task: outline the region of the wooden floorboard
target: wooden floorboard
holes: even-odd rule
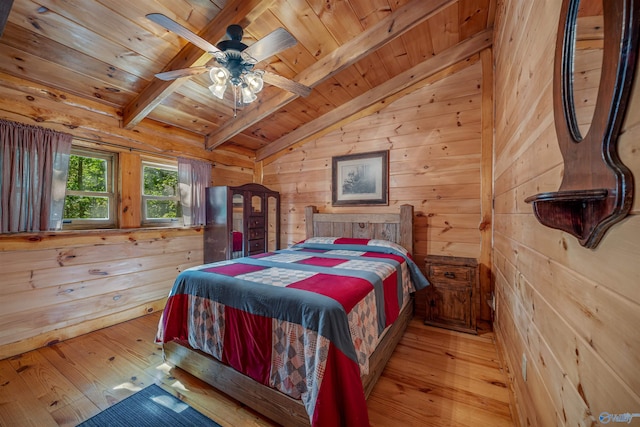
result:
[[[4,360],[0,360],[0,426],[74,426],[148,385],[155,383],[224,426],[273,426],[277,425],[190,375],[163,362],[161,347],[153,342],[159,317],[158,312],[150,315]],[[477,336],[426,326],[418,319],[413,319],[368,400],[371,426],[470,426],[514,426],[506,377],[497,353],[493,333],[484,331]]]

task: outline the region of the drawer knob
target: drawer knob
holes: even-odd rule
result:
[[[448,272],[448,271],[444,273],[444,275],[446,278],[453,279],[457,276],[454,275],[456,274],[452,272]]]

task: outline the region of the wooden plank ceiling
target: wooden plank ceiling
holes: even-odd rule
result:
[[[13,0],[0,41],[0,71],[121,109],[123,117],[122,127],[133,128],[144,119],[191,131],[200,136],[206,148],[226,147],[254,153],[259,160],[267,158],[337,125],[344,119],[489,46],[495,11],[495,0],[102,0],[95,1],[74,0]],[[296,45],[257,64],[255,69],[265,69],[313,88],[309,96],[301,97],[266,83],[257,100],[234,111],[232,96],[216,99],[207,88],[211,83],[207,73],[167,82],[155,78],[156,73],[199,65],[216,65],[211,55],[146,18],[148,13],[162,13],[213,44],[225,38],[226,26],[236,23],[244,28],[243,42],[250,45],[279,27],[285,27],[298,41]]]

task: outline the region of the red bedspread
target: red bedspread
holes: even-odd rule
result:
[[[188,340],[191,346],[206,352],[257,381],[303,401],[313,426],[368,426],[368,415],[360,376],[368,372],[368,358],[375,348],[385,328],[395,320],[414,289],[426,286],[426,281],[405,251],[389,242],[355,239],[315,238],[281,251],[205,265],[182,272],[176,280],[163,315],[158,333],[158,342],[166,342],[173,339]]]

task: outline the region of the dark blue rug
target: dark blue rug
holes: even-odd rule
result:
[[[151,385],[139,391],[80,424],[79,427],[125,427],[190,426],[208,426],[221,427],[221,426],[156,385]]]

